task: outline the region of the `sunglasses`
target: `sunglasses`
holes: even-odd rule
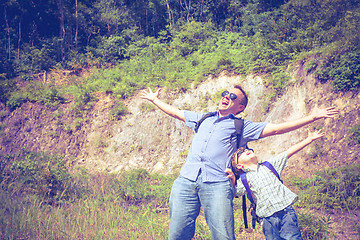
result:
[[[225,91],[220,95],[223,97],[227,96],[228,94],[229,96],[232,101],[236,99],[237,99],[237,95],[233,93],[229,93],[229,91]]]
[[[254,152],[254,150],[250,148],[245,148],[241,150],[236,153],[237,157],[239,158],[241,154],[245,152],[246,151],[250,151]]]

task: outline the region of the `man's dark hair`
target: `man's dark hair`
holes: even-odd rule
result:
[[[243,96],[240,100],[241,105],[245,106],[244,107],[244,109],[245,109],[248,103],[248,99],[247,95],[240,85],[235,85],[234,88],[238,89],[242,92]]]

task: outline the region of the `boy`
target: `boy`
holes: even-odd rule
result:
[[[233,170],[238,176],[245,172],[247,182],[251,191],[252,196],[256,205],[256,213],[258,217],[262,219],[263,225],[263,231],[266,239],[302,239],[296,214],[292,206],[298,199],[297,195],[284,186],[272,170],[260,163],[252,150],[243,148],[239,148],[232,156],[232,162]],[[315,140],[324,136],[324,133],[320,130],[312,133],[309,132],[308,137],[304,140],[294,145],[284,152],[267,161],[275,168],[280,177],[282,171],[287,165],[287,159]],[[241,179],[237,180],[237,195],[240,196],[246,194],[246,190]],[[232,181],[233,185],[235,184],[235,176],[228,168],[229,177]]]

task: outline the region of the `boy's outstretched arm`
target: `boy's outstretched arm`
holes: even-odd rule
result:
[[[281,134],[295,130],[299,128],[315,121],[319,119],[326,118],[333,118],[337,115],[339,111],[334,107],[330,107],[322,109],[315,106],[310,115],[307,116],[300,119],[283,123],[277,124],[272,124],[270,123],[266,125],[263,131],[260,136],[261,138],[265,137]]]
[[[158,89],[154,92],[152,92],[151,88],[148,88],[148,91],[144,90],[140,91],[139,96],[140,98],[148,100],[151,102],[164,112],[169,115],[180,120],[185,121],[184,111],[178,109],[158,99],[158,96],[160,89]]]
[[[311,143],[315,140],[320,138],[324,136],[324,134],[321,129],[317,131],[313,132],[308,131],[308,137],[304,140],[296,144],[291,147],[286,151],[287,153],[287,157],[289,158],[296,153]]]

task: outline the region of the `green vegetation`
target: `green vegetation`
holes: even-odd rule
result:
[[[118,120],[122,118],[121,117],[127,114],[128,112],[127,108],[121,101],[117,101],[111,109],[109,113],[111,117]]]
[[[352,141],[357,144],[360,144],[360,124],[358,124],[353,126],[349,129],[349,133],[350,131]]]
[[[299,213],[298,215],[299,223],[302,234],[303,239],[309,239],[314,240],[314,239],[318,240],[323,239],[329,239],[330,232],[328,231],[332,228],[330,226],[332,222],[330,218],[331,217],[326,218],[322,217],[318,218],[316,217],[312,214],[307,214]]]
[[[144,170],[136,170],[112,174],[101,173],[93,175],[88,173],[83,169],[71,170],[61,158],[43,153],[39,154],[24,149],[17,154],[9,156],[1,156],[0,160],[0,233],[1,239],[17,239],[21,238],[32,239],[57,239],[61,238],[78,239],[165,239],[167,234],[166,221],[168,215],[167,204],[171,186],[174,176],[163,176],[156,174],[150,174]]]
[[[60,157],[43,153],[34,153],[24,149],[17,154],[0,157],[0,235],[2,239],[58,239],[62,238],[71,239],[166,239],[169,222],[168,201],[172,183],[175,179],[176,175],[169,175],[151,174],[142,169],[120,172],[116,174],[104,173],[91,174],[81,168],[71,170],[67,163]],[[300,198],[295,207],[311,209],[340,208],[350,212],[360,207],[359,177],[360,165],[355,164],[338,169],[330,169],[317,173],[315,178],[309,180],[293,177],[291,183],[292,188],[296,188]],[[304,239],[327,239],[330,235],[332,221],[330,217],[316,217],[312,214],[299,213],[299,222]],[[243,229],[242,208],[240,200],[234,199],[235,229]],[[195,239],[211,239],[209,229],[203,221],[198,220]],[[261,228],[258,224],[256,232],[261,234]],[[359,229],[358,223],[354,222],[354,229]]]
[[[349,213],[353,221],[351,225],[353,229],[359,234],[360,232],[360,226],[356,219],[354,219],[354,211],[358,211],[360,208],[360,164],[356,163],[350,165],[341,167],[334,169],[326,169],[320,172],[317,172],[313,178],[309,179],[303,179],[297,176],[290,176],[291,188],[294,188],[299,196],[299,200],[295,205],[295,206],[308,209],[318,209],[325,210],[334,209]],[[306,236],[306,239],[326,239],[329,233],[331,221],[330,216],[317,219],[311,213],[310,215],[300,214],[299,217],[300,226],[302,230],[303,237]]]
[[[77,0],[75,5],[69,0],[48,1],[45,5],[15,0],[7,0],[0,4],[0,14],[4,20],[0,25],[3,33],[0,37],[0,44],[6,47],[0,53],[0,100],[13,110],[26,101],[36,101],[53,108],[66,101],[74,100],[74,113],[84,117],[95,98],[91,97],[94,92],[108,92],[116,99],[125,99],[132,96],[136,91],[145,87],[166,87],[174,91],[186,91],[192,84],[196,85],[202,81],[210,74],[217,74],[225,69],[241,74],[266,74],[267,82],[277,96],[281,95],[287,87],[290,78],[286,72],[287,66],[304,62],[306,70],[314,72],[316,78],[322,82],[331,81],[336,91],[355,91],[359,89],[360,41],[357,26],[360,19],[360,4],[356,1],[350,0],[322,1],[318,0],[312,1],[292,0],[283,2],[258,0],[248,1],[238,0],[224,1],[189,1],[185,5],[178,1],[172,0],[133,1]],[[91,69],[91,75],[79,84],[76,77],[67,77],[68,84],[57,86],[36,82],[37,73],[63,69],[71,69],[78,72],[84,69]],[[113,118],[118,118],[127,112],[125,108],[114,106]],[[27,88],[15,89],[15,76],[19,82]],[[61,16],[56,21],[53,16]]]
[[[33,1],[5,0],[0,3],[0,30],[0,99],[11,111],[16,109],[26,102],[37,102],[55,110],[61,104],[71,102],[73,123],[63,123],[60,119],[62,112],[57,113],[58,124],[70,135],[87,120],[98,92],[108,94],[115,103],[109,113],[111,118],[118,120],[129,112],[123,102],[145,87],[163,87],[175,92],[184,92],[200,83],[211,74],[216,75],[225,70],[241,74],[258,74],[265,77],[266,85],[272,91],[263,97],[263,109],[267,111],[272,101],[283,94],[289,84],[288,67],[300,64],[320,82],[331,82],[335,91],[358,91],[360,86],[360,36],[357,31],[360,20],[360,2],[355,0],[291,0],[287,1],[243,0],[215,1],[137,0],[65,0]],[[150,174],[142,169],[114,174],[101,173],[92,175],[81,169],[71,169],[62,157],[30,152],[24,149],[17,154],[0,157],[0,239],[166,239],[168,220],[167,203],[172,182],[175,177]],[[301,198],[296,206],[316,209],[335,208],[350,211],[359,208],[359,165],[353,165],[335,169],[329,169],[308,180],[293,177],[292,184]],[[328,235],[330,220],[300,213],[299,220],[305,239],[324,239]],[[67,76],[64,83],[50,74],[67,70],[79,73],[89,71],[88,77]],[[198,221],[196,239],[210,239],[207,226]],[[350,140],[359,145],[359,124],[349,128]],[[235,201],[236,230],[242,225],[240,201]],[[327,154],[320,145],[309,155],[314,158]],[[209,101],[213,101],[218,96],[203,96],[198,105],[205,106]],[[92,143],[97,147],[108,147],[108,143],[99,138]],[[5,125],[0,124],[0,141],[6,142]],[[145,104],[140,107],[144,111],[151,111],[154,107]],[[42,75],[45,71],[50,75],[46,82]],[[185,157],[188,152],[180,152],[179,157]],[[354,229],[360,229],[359,224],[354,222]],[[48,134],[56,138],[56,131]]]
[[[314,177],[310,179],[302,179],[294,176],[291,185],[298,189],[300,200],[298,205],[318,209],[335,209],[352,210],[360,208],[360,164],[353,164],[348,166],[343,166],[336,169],[327,169],[321,172],[316,173]]]
[[[352,91],[357,90],[360,86],[360,54],[359,50],[354,52],[347,52],[336,55],[333,55],[322,61],[320,68],[315,73],[316,78],[323,82],[331,79],[335,90],[342,91]]]

